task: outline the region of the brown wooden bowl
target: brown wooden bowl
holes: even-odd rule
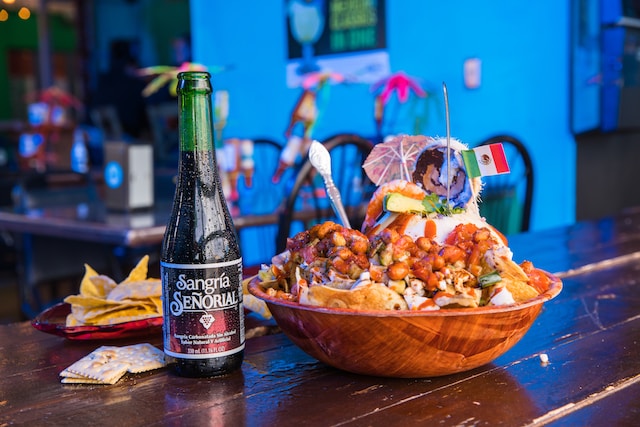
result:
[[[562,288],[562,282],[555,276],[547,273],[551,280],[550,286],[535,298],[523,303],[506,306],[489,306],[477,308],[445,309],[434,311],[367,311],[309,306],[272,297],[263,292],[257,277],[249,283],[248,290],[254,296],[265,301],[279,327],[294,343],[311,356],[331,366],[354,373],[388,377],[418,378],[441,376],[469,370],[487,364],[506,352],[523,337],[541,311],[543,303],[557,296]]]

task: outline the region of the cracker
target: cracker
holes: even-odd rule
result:
[[[109,346],[102,346],[93,352],[77,361],[65,369],[66,373],[65,377],[70,378],[67,373],[75,374],[74,377],[81,377],[99,381],[105,384],[115,384],[127,371],[129,365],[125,362],[117,360],[117,347]]]
[[[128,373],[139,373],[163,367],[166,365],[163,351],[147,343],[143,343],[124,347],[119,351],[119,357],[121,358],[129,364]]]
[[[60,373],[62,383],[91,384],[114,384],[127,372],[135,374],[160,368],[166,365],[163,351],[147,343],[122,347],[110,346],[102,346],[75,362]]]
[[[61,379],[61,383],[68,384],[98,384],[96,385],[106,384],[99,380],[89,379],[91,378],[77,377],[65,377]]]

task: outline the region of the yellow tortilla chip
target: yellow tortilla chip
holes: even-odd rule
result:
[[[100,293],[91,280],[90,281],[91,277],[98,276],[98,273],[90,266],[88,264],[84,264],[85,269],[85,273],[81,281],[80,288],[80,295],[86,295],[99,297]]]
[[[130,273],[128,277],[121,283],[124,283],[142,281],[147,279],[148,269],[148,264],[149,256],[145,255],[138,263]]]
[[[352,290],[338,289],[322,285],[310,286],[307,291],[300,294],[300,303],[302,304],[326,307],[358,309],[359,310],[404,310],[408,309],[407,304],[402,296],[381,283],[371,283],[359,286]]]
[[[81,325],[81,321],[80,323],[77,318],[72,314],[74,313],[71,313],[67,315],[66,320],[66,326],[68,327],[77,326]]]
[[[113,279],[108,276],[104,275],[98,275],[90,278],[90,282],[94,285],[98,297],[102,298],[106,298],[106,296],[118,285]]]
[[[123,305],[122,304],[112,306],[108,308],[93,308],[87,309],[81,308],[76,312],[74,312],[74,316],[79,319],[85,324],[90,325],[105,325],[126,322],[132,320],[136,320],[140,318],[155,317],[160,315],[156,311],[155,306],[135,305]]]
[[[72,305],[72,311],[74,306],[91,307],[101,307],[109,303],[103,298],[94,296],[82,295],[70,295],[65,298],[64,301],[65,302]]]
[[[104,319],[100,319],[99,325],[113,325],[121,323],[129,322],[151,318],[158,317],[158,313],[146,313],[126,316],[119,313],[117,317],[109,317]]]
[[[116,301],[120,301],[128,299],[130,300],[147,299],[151,297],[161,296],[162,285],[160,279],[148,279],[146,280],[131,282],[124,282],[112,289],[109,293],[106,299]]]
[[[517,280],[503,279],[503,280],[508,291],[512,294],[513,298],[517,303],[526,301],[534,298],[539,295],[536,289],[531,286],[527,283],[523,281]]]
[[[249,293],[248,288],[248,284],[257,276],[254,276],[243,280],[242,284],[243,288],[243,306],[248,309],[252,311],[257,313],[266,319],[271,319],[272,316],[265,301],[261,300]]]
[[[160,316],[163,312],[162,305],[162,300],[160,296],[156,297],[152,297],[150,298],[151,302],[155,305],[156,309],[156,311]]]
[[[114,324],[162,315],[162,305],[161,298],[162,288],[160,279],[152,278],[147,278],[149,256],[145,255],[138,263],[125,280],[118,284],[111,278],[105,275],[99,275],[90,265],[85,264],[85,274],[82,280],[79,294],[66,297],[64,301],[71,305],[71,312],[67,317],[66,322],[67,326],[94,325],[103,325]]]

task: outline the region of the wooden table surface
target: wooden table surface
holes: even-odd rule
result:
[[[510,241],[516,260],[530,259],[538,266],[563,277],[564,289],[558,297],[546,303],[540,316],[521,341],[494,362],[468,372],[443,377],[414,379],[379,378],[346,373],[322,364],[296,348],[282,332],[248,338],[244,363],[240,371],[222,378],[194,379],[176,377],[168,368],[125,377],[113,386],[61,385],[59,372],[106,341],[71,341],[35,330],[29,323],[0,326],[0,426],[18,424],[41,425],[324,425],[444,425],[470,426],[493,425],[549,425],[604,426],[637,425],[640,414],[640,318],[640,211],[629,211],[617,217],[562,228],[513,236]],[[160,335],[109,343],[116,346],[145,341],[161,346]],[[538,356],[544,352],[550,359],[545,366]],[[249,324],[262,328],[251,315]]]

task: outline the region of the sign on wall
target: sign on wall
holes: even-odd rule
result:
[[[311,72],[324,71],[336,72],[362,83],[372,83],[390,74],[389,60],[386,48],[385,0],[285,0],[288,44],[287,83],[288,87],[299,87],[304,75]]]

